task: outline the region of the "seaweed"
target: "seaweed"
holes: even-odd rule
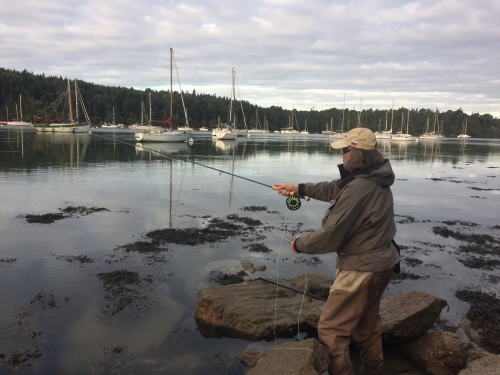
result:
[[[466,315],[473,327],[481,331],[481,336],[480,343],[483,348],[495,354],[500,354],[500,301],[495,295],[486,293],[479,291],[469,290],[460,290],[455,293],[455,296],[459,299],[472,305]]]

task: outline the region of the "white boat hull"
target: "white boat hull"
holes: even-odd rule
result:
[[[216,129],[218,130],[214,130],[213,135],[214,135],[218,138],[216,139],[225,140],[234,140],[237,138],[238,134],[230,130],[224,129]]]
[[[49,124],[51,125],[41,126],[36,126],[37,131],[42,132],[52,132],[73,133],[85,133],[89,131],[90,125],[84,124]]]
[[[238,137],[247,137],[248,135],[248,130],[234,130],[234,131]]]
[[[31,126],[32,124],[33,123],[22,121],[8,121],[6,125],[11,126]]]
[[[395,142],[402,141],[418,141],[418,138],[410,136],[393,136],[392,139],[392,141],[397,141]]]
[[[444,136],[437,134],[424,134],[420,136],[420,139],[426,139],[433,140],[440,139],[444,138]]]
[[[183,133],[175,131],[167,131],[163,132],[136,133],[135,139],[140,142],[183,142],[188,140],[189,134],[187,133]]]
[[[341,139],[345,138],[346,134],[347,133],[332,133],[330,136],[331,138],[336,139]]]

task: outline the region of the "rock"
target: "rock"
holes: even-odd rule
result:
[[[242,262],[241,260],[241,265],[244,270],[250,274],[253,274],[255,270],[254,266],[251,262],[244,260]]]
[[[301,331],[316,329],[324,302],[306,296],[302,304],[303,295],[283,288],[278,288],[278,298],[276,298],[277,289],[275,285],[258,280],[234,285],[214,287],[200,290],[194,312],[194,316],[200,331],[205,337],[233,336],[253,341],[274,339],[274,334],[279,338],[292,337],[297,334],[299,325]],[[439,315],[446,302],[429,294],[412,292],[407,294],[382,298],[380,315],[382,320],[383,336],[386,341],[400,341],[421,336],[430,328]],[[333,279],[327,276],[315,274],[309,274],[282,281],[279,283],[303,291],[306,275],[307,277],[307,293],[328,295]]]
[[[259,362],[254,368],[247,372],[247,375],[312,375],[323,374],[328,368],[330,360],[326,349],[315,339],[307,339],[307,340],[296,342],[289,342],[275,348]]]
[[[205,337],[232,336],[254,341],[265,339],[274,339],[274,331],[277,337],[283,338],[292,337],[297,334],[299,325],[301,330],[306,330],[311,327],[311,318],[316,327],[324,302],[307,297],[302,301],[303,295],[283,288],[278,289],[275,285],[259,280],[255,280],[234,285],[224,286],[218,286],[201,290],[194,309],[194,316],[200,331]],[[329,277],[315,274],[307,276],[308,291],[315,288],[329,288],[334,281]],[[284,285],[300,290],[304,290],[305,274],[291,279],[279,281]],[[215,332],[209,328],[217,328]]]
[[[256,366],[259,361],[264,357],[273,349],[277,346],[274,342],[268,342],[260,341],[258,342],[254,342],[250,343],[242,354],[241,358],[241,362],[244,366],[248,367],[252,367]]]
[[[462,328],[469,339],[473,342],[477,344],[480,344],[481,340],[481,336],[479,330],[473,327],[472,322],[468,319],[466,315],[464,315],[459,324],[461,328]]]
[[[418,338],[401,343],[400,346],[404,353],[416,364],[423,368],[429,373],[435,375],[455,375],[465,368],[468,363],[484,356],[489,356],[486,352],[475,349],[472,343],[461,341],[456,334],[449,332],[434,332]]]
[[[458,375],[500,375],[500,355],[489,355],[481,359],[471,362],[467,367],[467,368],[459,372]]]
[[[254,267],[255,271],[259,271],[261,272],[267,270],[267,267],[264,265],[259,265]]]
[[[439,316],[442,310],[447,304],[445,301],[423,292],[412,292],[402,295],[397,295],[381,298],[380,315],[382,324],[383,338],[385,342],[395,342],[418,337],[423,335],[431,328],[435,321]]]

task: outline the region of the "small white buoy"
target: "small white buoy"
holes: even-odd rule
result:
[[[192,144],[194,142],[193,139],[194,138],[189,138],[188,141],[188,143]]]

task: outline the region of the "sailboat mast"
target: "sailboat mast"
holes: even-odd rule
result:
[[[231,88],[230,101],[230,107],[229,122],[231,122],[233,120],[232,115],[232,106],[233,98],[235,98],[235,89],[234,72],[234,68],[232,68]]]
[[[22,96],[20,93],[20,120],[22,121],[23,116],[22,113]]]
[[[170,128],[172,128],[173,118],[173,79],[172,70],[173,50],[174,49],[170,48],[170,120],[171,118]]]
[[[79,114],[78,113],[78,98],[77,83],[75,79],[75,117],[75,121],[78,121]]]
[[[407,120],[407,134],[409,134],[409,109],[408,107]]]
[[[152,117],[152,111],[151,98],[151,94],[149,91],[149,122],[151,125]]]
[[[391,131],[392,133],[393,125],[393,115],[394,103],[394,99],[392,102],[391,118]]]
[[[72,103],[71,98],[70,83],[68,78],[67,82],[68,86],[67,92],[68,90],[68,95],[69,113],[69,118],[71,123],[73,123]]]
[[[345,103],[345,92],[344,94],[344,101],[342,115],[342,128],[341,126],[342,133],[344,132],[343,129],[344,123],[344,119]]]
[[[362,97],[360,103],[360,108],[358,114],[358,126],[356,127],[361,127],[361,117],[360,117],[362,102]]]

